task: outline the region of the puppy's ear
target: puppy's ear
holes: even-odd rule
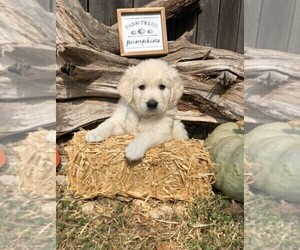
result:
[[[119,85],[118,83],[117,89],[121,97],[125,99],[127,103],[130,103],[132,101],[133,95],[133,85],[131,80],[127,75],[126,73],[125,73],[120,80]]]
[[[171,107],[175,107],[176,106],[178,101],[181,97],[183,94],[184,86],[183,88],[182,80],[179,73],[175,69],[171,69],[170,74],[170,79],[172,83],[171,93],[170,104]]]

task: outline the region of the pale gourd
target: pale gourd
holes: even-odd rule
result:
[[[205,141],[205,144],[209,151],[211,155],[212,159],[214,163],[215,183],[214,184],[215,188],[221,190],[225,195],[238,201],[243,202],[244,198],[244,130],[237,125],[237,124],[233,122],[229,122],[220,125],[211,133]]]
[[[245,137],[245,155],[247,160],[250,164],[253,181],[252,187],[265,192],[275,197],[289,201],[300,202],[300,128],[292,124],[281,122],[276,122],[258,126],[247,134]]]

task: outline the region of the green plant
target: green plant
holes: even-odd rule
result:
[[[244,133],[243,129],[238,126],[238,124],[231,122],[219,125],[208,137],[205,142],[205,144],[209,151],[211,155],[212,159],[214,163],[214,171],[216,180],[214,186],[225,194],[229,197],[241,202],[244,200],[244,145]]]

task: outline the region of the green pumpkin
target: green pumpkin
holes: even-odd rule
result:
[[[244,130],[238,127],[236,123],[230,122],[219,125],[208,137],[205,142],[205,144],[209,151],[211,155],[212,159],[214,163],[214,171],[216,180],[214,184],[215,188],[221,190],[225,195],[238,201],[243,202],[244,200]]]
[[[278,122],[260,125],[248,133],[245,137],[245,151],[246,159],[250,164],[254,182],[252,186],[257,189],[265,192],[278,198],[284,199],[288,201],[300,202],[300,128],[293,126],[288,123]]]

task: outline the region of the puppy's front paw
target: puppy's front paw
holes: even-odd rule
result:
[[[85,140],[88,142],[100,142],[106,139],[105,135],[101,130],[93,129],[95,130],[88,131],[85,137]]]
[[[134,140],[127,146],[125,150],[125,154],[126,158],[130,161],[136,161],[142,159],[146,152],[145,148],[144,150],[141,144]]]

